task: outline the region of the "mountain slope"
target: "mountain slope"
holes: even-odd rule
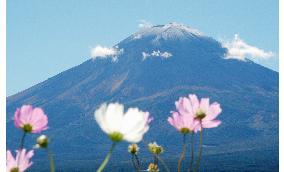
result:
[[[17,94],[7,98],[7,147],[13,149],[17,146],[14,142],[19,140],[21,133],[13,127],[12,118],[14,110],[23,104],[30,104],[44,108],[49,117],[49,124],[50,128],[46,133],[50,135],[55,156],[62,171],[75,164],[79,172],[101,161],[107,151],[110,143],[107,137],[98,127],[93,117],[94,110],[103,102],[120,102],[128,106],[136,106],[151,113],[155,119],[149,132],[145,137],[145,141],[156,141],[164,145],[166,149],[164,156],[168,162],[173,162],[180,151],[179,141],[181,136],[171,127],[166,123],[169,112],[174,109],[174,101],[183,96],[194,93],[201,97],[208,96],[213,101],[217,101],[221,103],[223,111],[219,118],[224,122],[218,128],[205,131],[205,156],[216,155],[222,164],[222,155],[227,155],[232,158],[232,162],[236,160],[233,153],[242,152],[239,156],[239,170],[247,169],[248,165],[253,162],[259,167],[266,165],[272,165],[269,171],[273,171],[279,166],[277,161],[268,161],[274,158],[278,160],[278,73],[257,64],[249,60],[243,61],[231,59],[223,59],[226,51],[219,42],[185,25],[171,23],[166,25],[160,25],[141,30],[117,44],[116,47],[123,50],[116,60],[99,58],[94,60],[91,59],[81,64]],[[129,159],[126,150],[126,143],[122,143],[117,149],[110,166],[122,164]],[[265,150],[273,152],[259,161],[255,159]],[[39,162],[43,162],[45,158],[39,153],[36,158]],[[250,155],[254,155],[251,160],[243,160]],[[263,159],[271,164],[262,164]],[[214,159],[209,158],[210,162],[214,164]],[[148,155],[146,153],[142,153],[143,158]],[[34,170],[42,169],[35,166]]]

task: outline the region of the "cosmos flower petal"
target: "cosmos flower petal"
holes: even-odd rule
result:
[[[173,112],[172,114],[175,125],[175,126],[178,130],[182,128],[183,126],[180,114],[177,112]]]
[[[154,119],[155,118],[151,117],[149,112],[145,112],[144,117],[145,121],[146,121],[145,125],[147,125],[151,123]]]
[[[170,117],[168,118],[168,122],[179,131],[181,131],[182,128],[186,128],[190,131],[194,131],[194,120],[192,116],[190,115],[182,115],[177,112],[172,112],[172,117]]]
[[[18,164],[20,165],[18,166],[21,171],[24,171],[32,165],[32,162],[30,162],[30,158],[34,155],[33,150],[32,150],[28,152],[27,153],[26,149],[21,150],[23,151],[19,151],[17,152],[17,156],[19,156],[19,162],[22,162]]]
[[[106,105],[105,103],[101,105],[95,112],[95,119],[96,121],[104,132],[107,133],[111,132],[110,131],[110,128],[109,130],[108,126],[105,121],[105,115],[107,108],[107,103]]]
[[[194,129],[195,132],[201,131],[201,127],[202,129],[201,124],[200,122],[199,122],[195,122]]]
[[[122,129],[121,131],[127,141],[135,143],[141,141],[141,140],[142,139],[144,134],[148,131],[149,127],[148,125],[149,123],[149,113],[140,111],[139,110],[138,108],[129,108],[124,117],[123,123],[124,122],[131,121],[133,121],[133,123],[130,122],[130,123],[123,125]],[[137,138],[141,138],[141,139],[140,140]],[[136,116],[135,117],[135,118],[132,117]],[[130,139],[134,138],[133,139],[133,140]]]
[[[167,121],[171,124],[169,125],[175,126],[175,125],[174,121],[172,117],[168,117]]]
[[[21,115],[20,109],[18,109],[15,111],[14,118],[14,123],[17,128],[21,128],[23,124],[20,119],[20,115]]]
[[[32,158],[34,154],[34,150],[30,150],[26,155],[26,157],[31,158]]]
[[[44,115],[45,117],[45,115],[42,109],[40,108],[34,108],[31,112],[31,117],[30,121],[31,123],[35,123],[40,120],[41,120]]]
[[[194,128],[194,124],[193,126],[194,122],[193,124],[194,120],[193,116],[183,116],[184,125],[187,126],[185,127],[191,130],[195,129]]]
[[[141,141],[142,140],[143,136],[145,131],[148,131],[143,129],[145,129],[145,127],[141,127],[140,125],[139,129],[138,129],[134,131],[128,132],[130,133],[125,133],[124,135],[124,139],[129,142],[136,143]],[[138,141],[135,139],[140,138],[141,138],[141,140],[138,140]]]
[[[145,121],[144,116],[144,112],[139,111],[138,108],[129,108],[127,112],[125,114],[122,122],[122,126],[120,131],[124,134],[132,132],[134,132],[139,129],[142,128],[144,128],[144,124],[143,122]],[[134,122],[131,122],[132,121]]]
[[[23,105],[20,110],[20,114],[22,114],[20,119],[22,122],[23,123],[29,123],[31,119],[33,109],[31,105]]]
[[[42,131],[47,129],[48,119],[46,115],[44,114],[43,110],[39,108],[35,108],[32,113],[32,118],[30,122],[33,124],[33,129],[32,133],[38,133]]]
[[[201,98],[200,103],[200,109],[206,113],[208,112],[209,108],[209,98]]]
[[[105,121],[109,127],[109,128],[112,132],[117,131],[119,131],[121,126],[121,120],[122,122],[124,108],[123,105],[121,105],[117,103],[112,103],[108,105],[105,115]]]
[[[195,114],[199,108],[200,104],[198,99],[196,95],[192,94],[190,94],[189,97],[191,104],[193,113]]]
[[[6,156],[7,160],[8,161],[15,161],[14,156],[13,158],[12,154],[10,150],[7,150],[7,156],[6,154],[7,158]]]
[[[215,102],[213,103],[209,106],[209,108],[208,113],[204,119],[204,121],[208,121],[213,120],[222,112],[222,110],[219,103]]]
[[[132,133],[134,134],[129,134],[124,137],[125,140],[131,143],[136,143],[140,142],[143,138],[143,134],[136,134]]]
[[[189,98],[185,97],[183,99],[183,106],[185,110],[186,110],[189,115],[193,116],[194,112],[193,111],[193,106]]]
[[[11,152],[11,151],[8,150],[7,152],[6,159],[7,163],[6,161],[6,166],[7,172],[11,172],[10,171],[13,167],[17,166],[16,160],[14,158]]]
[[[179,100],[175,102],[176,108],[181,115],[189,115],[193,116],[193,109],[191,105],[190,100],[186,97],[183,97],[179,98]]]
[[[177,110],[178,108],[179,113],[186,114],[186,112],[183,105],[183,99],[181,96],[178,101],[175,102],[176,108]]]

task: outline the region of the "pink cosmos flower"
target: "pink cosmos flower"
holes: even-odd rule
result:
[[[15,159],[12,154],[8,149],[7,153],[6,168],[6,172],[23,172],[27,169],[34,163],[30,161],[30,160],[34,154],[34,151],[32,150],[28,152],[26,152],[26,149],[22,149],[21,151],[16,151],[17,154]]]
[[[222,110],[219,103],[215,102],[211,104],[209,104],[209,98],[203,98],[199,101],[196,95],[191,95],[188,96],[190,97],[183,97],[179,98],[179,100],[175,102],[176,108],[178,112],[172,112],[172,117],[168,117],[168,122],[178,130],[182,132],[186,131],[187,130],[196,132],[201,130],[201,126],[203,128],[211,128],[219,126],[221,123],[221,121],[215,119],[221,112]]]
[[[190,94],[189,97],[185,103],[186,107],[188,106],[190,108],[187,108],[191,113],[196,121],[198,121],[198,125],[196,129],[201,130],[201,128],[211,128],[218,127],[221,123],[221,121],[220,120],[216,120],[217,116],[222,112],[222,110],[219,103],[215,102],[214,101],[211,105],[209,102],[209,98],[201,98],[199,101],[196,95]]]
[[[47,123],[48,125],[48,117],[46,116],[41,108],[34,108],[30,105],[23,105],[22,107],[17,109],[14,116],[14,122],[16,127],[18,128],[22,128],[24,132],[30,133],[39,133],[42,131],[47,129],[48,128]]]
[[[172,112],[172,117],[170,117],[168,118],[168,122],[179,131],[184,134],[186,134],[192,131],[197,132],[196,126],[198,125],[198,124],[191,115],[187,115],[181,114],[178,112]]]

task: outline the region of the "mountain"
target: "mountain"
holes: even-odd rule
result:
[[[181,135],[166,122],[171,110],[175,109],[174,102],[181,96],[186,96],[190,93],[194,93],[201,97],[210,97],[212,102],[217,101],[221,104],[223,111],[219,118],[223,122],[218,128],[205,130],[204,137],[204,158],[202,162],[203,170],[208,171],[278,171],[278,119],[279,115],[278,106],[278,73],[248,60],[225,59],[226,50],[219,42],[190,27],[176,23],[172,23],[142,29],[120,42],[114,47],[122,52],[114,58],[92,58],[79,65],[50,78],[43,82],[7,98],[7,148],[16,149],[21,132],[14,127],[12,119],[14,111],[23,104],[30,104],[43,108],[49,117],[49,130],[45,132],[51,139],[51,148],[55,155],[56,163],[58,171],[90,171],[100,163],[106,154],[111,144],[107,136],[103,133],[94,120],[94,111],[102,102],[119,102],[124,104],[128,107],[134,106],[151,113],[154,119],[150,129],[144,138],[145,142],[156,141],[165,147],[165,151],[162,157],[175,170],[177,158],[181,150]],[[130,158],[127,152],[127,142],[119,145],[113,155],[112,160],[108,165],[109,169],[114,168],[118,171],[131,171]],[[45,171],[48,167],[44,153],[38,150],[34,159],[35,163],[31,171]],[[149,156],[144,143],[140,143],[142,155],[146,163]],[[32,143],[36,136],[30,134],[27,139]]]

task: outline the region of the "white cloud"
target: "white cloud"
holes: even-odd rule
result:
[[[255,59],[259,58],[266,59],[272,57],[274,54],[271,52],[270,51],[268,52],[257,47],[250,45],[240,38],[238,34],[235,34],[235,36],[233,40],[229,41],[222,41],[223,48],[224,47],[228,49],[226,56],[227,59],[232,59],[232,58],[241,60],[245,60],[245,58],[250,57]]]
[[[110,47],[110,48],[99,45],[97,45],[97,46],[91,49],[91,57],[94,59],[101,58],[103,59],[108,58],[112,58],[113,61],[116,61],[118,56],[122,54],[123,53],[123,49],[119,49],[118,47]]]
[[[145,52],[142,52],[143,60],[150,56],[150,54]]]
[[[138,26],[138,27],[142,29],[147,28],[149,28],[153,26],[152,23],[149,22],[145,20],[140,20],[140,22]]]
[[[168,58],[172,56],[172,54],[168,52],[164,51],[166,52],[160,52],[160,50],[156,50],[158,51],[152,51],[151,53],[143,52],[142,51],[143,60],[144,60],[149,57],[159,57],[167,59]]]

